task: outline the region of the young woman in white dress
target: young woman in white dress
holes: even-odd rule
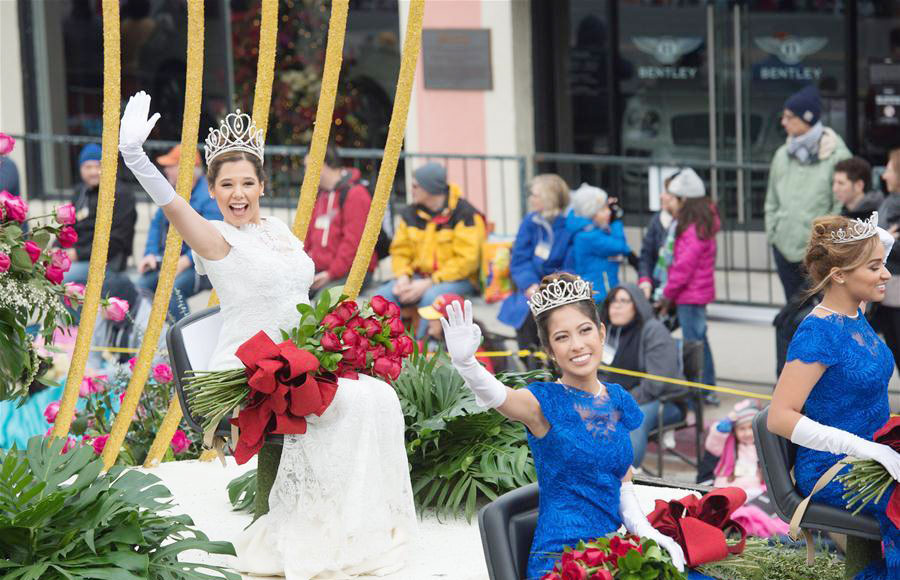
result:
[[[280,467],[269,498],[270,512],[253,523],[235,542],[239,570],[247,573],[284,576],[289,580],[343,577],[360,574],[384,575],[402,567],[404,547],[415,532],[416,522],[404,443],[404,421],[398,399],[390,385],[365,375],[356,380],[340,379],[336,397],[321,417],[310,416],[307,434],[285,436]],[[198,271],[207,275],[219,296],[223,326],[208,371],[242,367],[234,354],[238,346],[261,330],[280,343],[280,331],[297,325],[297,303],[309,303],[308,292],[314,276],[314,264],[287,226],[275,217],[260,217],[259,197],[264,195],[263,136],[247,115],[232,114],[207,138],[206,155],[210,193],[223,213],[224,221],[207,221],[177,194],[141,148],[160,115],[149,118],[150,97],[142,91],[130,98],[121,121],[119,149],[128,168],[192,249]]]

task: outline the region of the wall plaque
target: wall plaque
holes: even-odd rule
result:
[[[492,79],[490,29],[424,29],[423,34],[423,46],[424,84],[426,89],[437,90],[492,90]]]

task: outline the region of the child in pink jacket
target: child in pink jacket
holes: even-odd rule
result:
[[[674,216],[675,220],[670,228],[667,240],[660,255],[669,255],[671,260],[666,272],[662,294],[664,302],[675,304],[677,316],[685,341],[694,340],[704,342],[704,363],[702,383],[715,385],[715,370],[707,336],[706,305],[715,299],[715,264],[717,247],[715,237],[721,226],[716,208],[707,196],[704,183],[692,168],[684,168],[669,179],[667,190],[671,195],[665,209]]]

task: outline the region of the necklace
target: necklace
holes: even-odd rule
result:
[[[602,382],[598,381],[599,388],[597,393],[593,393],[584,389],[581,389],[565,383],[560,380],[558,384],[561,384],[569,390],[577,392],[577,394],[587,397],[595,398],[605,396],[606,392],[606,389]]]
[[[827,307],[820,303],[815,308],[820,308],[830,313],[838,315],[847,317],[853,319],[857,318],[859,314],[858,312],[853,315],[848,315],[837,311]]]

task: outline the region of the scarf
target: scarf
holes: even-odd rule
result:
[[[818,158],[819,144],[824,131],[824,127],[821,122],[818,122],[802,135],[794,137],[789,137],[787,141],[787,150],[788,154],[796,159],[801,164],[809,164],[814,162]]]

